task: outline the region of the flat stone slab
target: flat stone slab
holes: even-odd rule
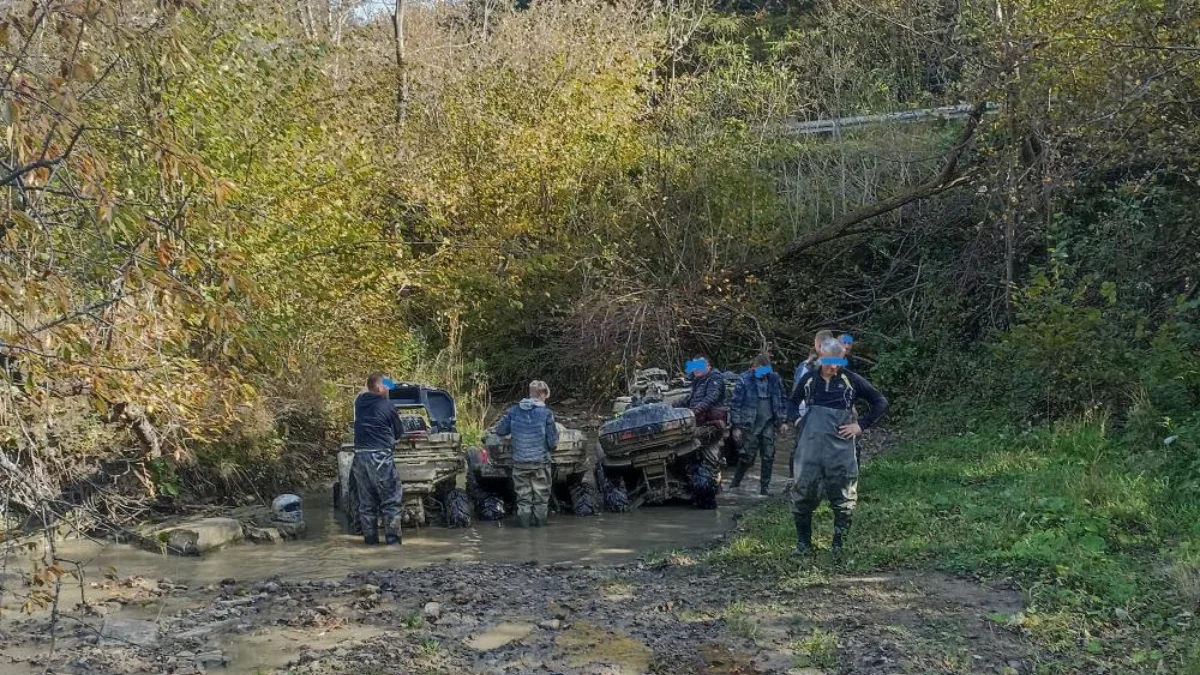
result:
[[[125,619],[106,617],[102,625],[100,635],[100,644],[106,646],[124,646],[133,645],[141,647],[147,647],[155,645],[160,637],[158,625],[152,621]]]
[[[166,544],[171,552],[187,555],[200,555],[229,544],[241,541],[244,536],[241,522],[233,518],[213,517],[180,524],[159,531],[155,536],[156,540]]]

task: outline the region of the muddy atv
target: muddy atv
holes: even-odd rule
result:
[[[634,406],[601,426],[600,432],[596,473],[596,484],[601,493],[604,509],[611,511],[625,511],[643,504],[660,504],[674,500],[686,500],[701,508],[714,508],[718,485],[718,477],[715,471],[702,461],[695,417],[690,410],[654,402]]]
[[[657,368],[649,368],[634,371],[634,375],[627,387],[628,395],[615,398],[613,406],[613,414],[618,415],[634,405],[649,401],[663,402],[669,405],[677,405],[686,401],[692,390],[686,379],[681,377],[671,378],[665,369]]]
[[[501,519],[508,513],[515,511],[515,496],[512,489],[512,451],[510,439],[497,436],[493,430],[485,432],[483,448],[468,453],[468,491],[477,508],[477,516],[482,520],[492,521]],[[551,508],[558,512],[570,511],[579,516],[594,516],[599,508],[596,488],[589,478],[590,460],[587,433],[558,424],[559,442],[551,454],[552,472]]]
[[[389,390],[389,398],[400,416],[405,432],[395,445],[395,463],[403,488],[402,527],[421,527],[436,519],[448,528],[468,527],[471,522],[471,506],[467,492],[457,487],[457,478],[467,470],[461,437],[456,428],[456,408],[454,398],[446,391],[420,384],[398,383]],[[359,534],[361,528],[358,511],[358,487],[351,471],[354,455],[353,442],[344,442],[338,454],[338,480],[333,489],[334,507],[343,514],[352,533]]]

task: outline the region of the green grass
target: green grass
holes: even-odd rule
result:
[[[1082,673],[1103,663],[1125,672],[1154,671],[1200,673],[1198,604],[1200,600],[1200,494],[1186,478],[1167,470],[1155,447],[1141,448],[1115,440],[1103,423],[1089,421],[1018,433],[1000,429],[910,442],[871,464],[863,473],[854,530],[842,571],[857,572],[905,568],[936,569],[969,576],[1014,580],[1025,591],[1028,607],[1019,617],[995,617],[1013,630],[1021,630],[1068,665],[1078,657]],[[795,542],[789,507],[777,502],[750,513],[743,521],[743,534],[710,555],[710,562],[736,570],[779,576],[782,584],[812,585],[834,569],[821,555],[815,567],[803,566],[787,555]],[[814,525],[816,544],[827,549],[832,526],[829,511],[823,506]]]
[[[724,615],[725,623],[733,634],[753,642],[757,641],[761,631],[761,623],[751,615],[750,608],[743,603],[732,603],[726,609]]]
[[[796,667],[807,667],[832,668],[836,663],[836,658],[839,645],[837,635],[833,633],[814,627],[808,636],[793,642],[793,649],[797,655],[796,660]]]

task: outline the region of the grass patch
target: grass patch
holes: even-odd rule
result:
[[[793,650],[797,654],[795,665],[800,668],[806,667],[831,668],[835,666],[839,642],[836,634],[814,626],[810,634],[801,639],[795,641],[792,646]]]
[[[756,643],[761,631],[761,623],[753,617],[748,606],[743,603],[734,603],[725,608],[724,619],[730,631],[735,635]]]
[[[1132,672],[1186,672],[1199,660],[1192,647],[1199,638],[1195,616],[1200,598],[1200,556],[1193,549],[1200,540],[1200,493],[1178,475],[1162,469],[1161,458],[1150,457],[1157,450],[1115,440],[1103,422],[1085,422],[1017,433],[1002,428],[929,440],[915,440],[872,463],[863,473],[854,530],[841,570],[854,573],[901,568],[936,569],[964,575],[1013,580],[1024,589],[1029,607],[1018,617],[1005,619],[1012,629],[1024,631],[1047,650],[1059,654],[1067,672],[1093,672],[1101,666]],[[710,554],[709,561],[736,574],[773,575],[784,585],[812,586],[834,570],[826,556],[818,556],[815,566],[802,565],[788,555],[794,544],[794,530],[788,505],[775,503],[746,515],[739,536]],[[831,513],[823,506],[814,522],[814,542],[827,550],[832,530]]]

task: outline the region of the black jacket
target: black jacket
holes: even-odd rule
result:
[[[810,406],[818,406],[837,409],[853,410],[855,402],[864,398],[870,406],[870,411],[857,422],[864,431],[879,420],[886,412],[890,405],[885,396],[862,376],[843,368],[827,383],[821,375],[820,366],[803,375],[793,388],[790,400],[796,407],[801,402],[806,402]]]
[[[389,398],[370,392],[363,392],[354,401],[354,445],[356,449],[393,449],[397,438],[404,433],[400,418]]]

